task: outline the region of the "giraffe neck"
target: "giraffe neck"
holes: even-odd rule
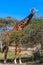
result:
[[[21,30],[22,29],[27,25],[28,25],[28,24],[33,16],[34,14],[31,13],[31,14],[24,19],[19,22],[16,24],[17,30]]]

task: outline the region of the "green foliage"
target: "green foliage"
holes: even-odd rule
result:
[[[6,18],[0,18],[0,26],[3,26],[3,24],[7,24],[9,26],[15,25],[16,22],[18,22],[18,20],[13,18],[9,16]]]
[[[43,19],[39,18],[35,18],[31,20],[30,23],[26,28],[29,29],[39,30],[43,28]]]

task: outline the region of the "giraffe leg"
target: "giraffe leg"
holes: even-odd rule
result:
[[[16,59],[17,52],[15,50],[15,56],[14,63],[17,64],[17,57]]]
[[[8,41],[5,45],[4,54],[4,63],[6,63],[7,54],[9,47],[9,43]]]
[[[8,47],[6,47],[4,51],[4,63],[6,63],[7,54],[8,50]]]
[[[19,52],[19,63],[22,64],[21,57],[21,52]]]

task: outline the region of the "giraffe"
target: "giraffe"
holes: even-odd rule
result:
[[[36,10],[32,9],[30,15],[29,15],[25,18],[17,23],[16,24],[13,29],[7,32],[4,39],[4,43],[5,45],[3,49],[4,51],[4,63],[6,63],[6,60],[9,47],[10,43],[9,39],[10,41],[10,36],[16,31],[20,31],[21,30],[26,26],[27,26],[31,19],[35,13],[35,11]],[[16,64],[16,59],[14,60],[15,62]],[[16,51],[15,49],[15,53],[16,55]],[[16,48],[18,45],[17,43]],[[20,61],[21,63],[21,60]]]

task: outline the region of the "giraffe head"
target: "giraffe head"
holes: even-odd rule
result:
[[[32,7],[31,13],[34,14],[35,13],[35,9],[33,8]]]

